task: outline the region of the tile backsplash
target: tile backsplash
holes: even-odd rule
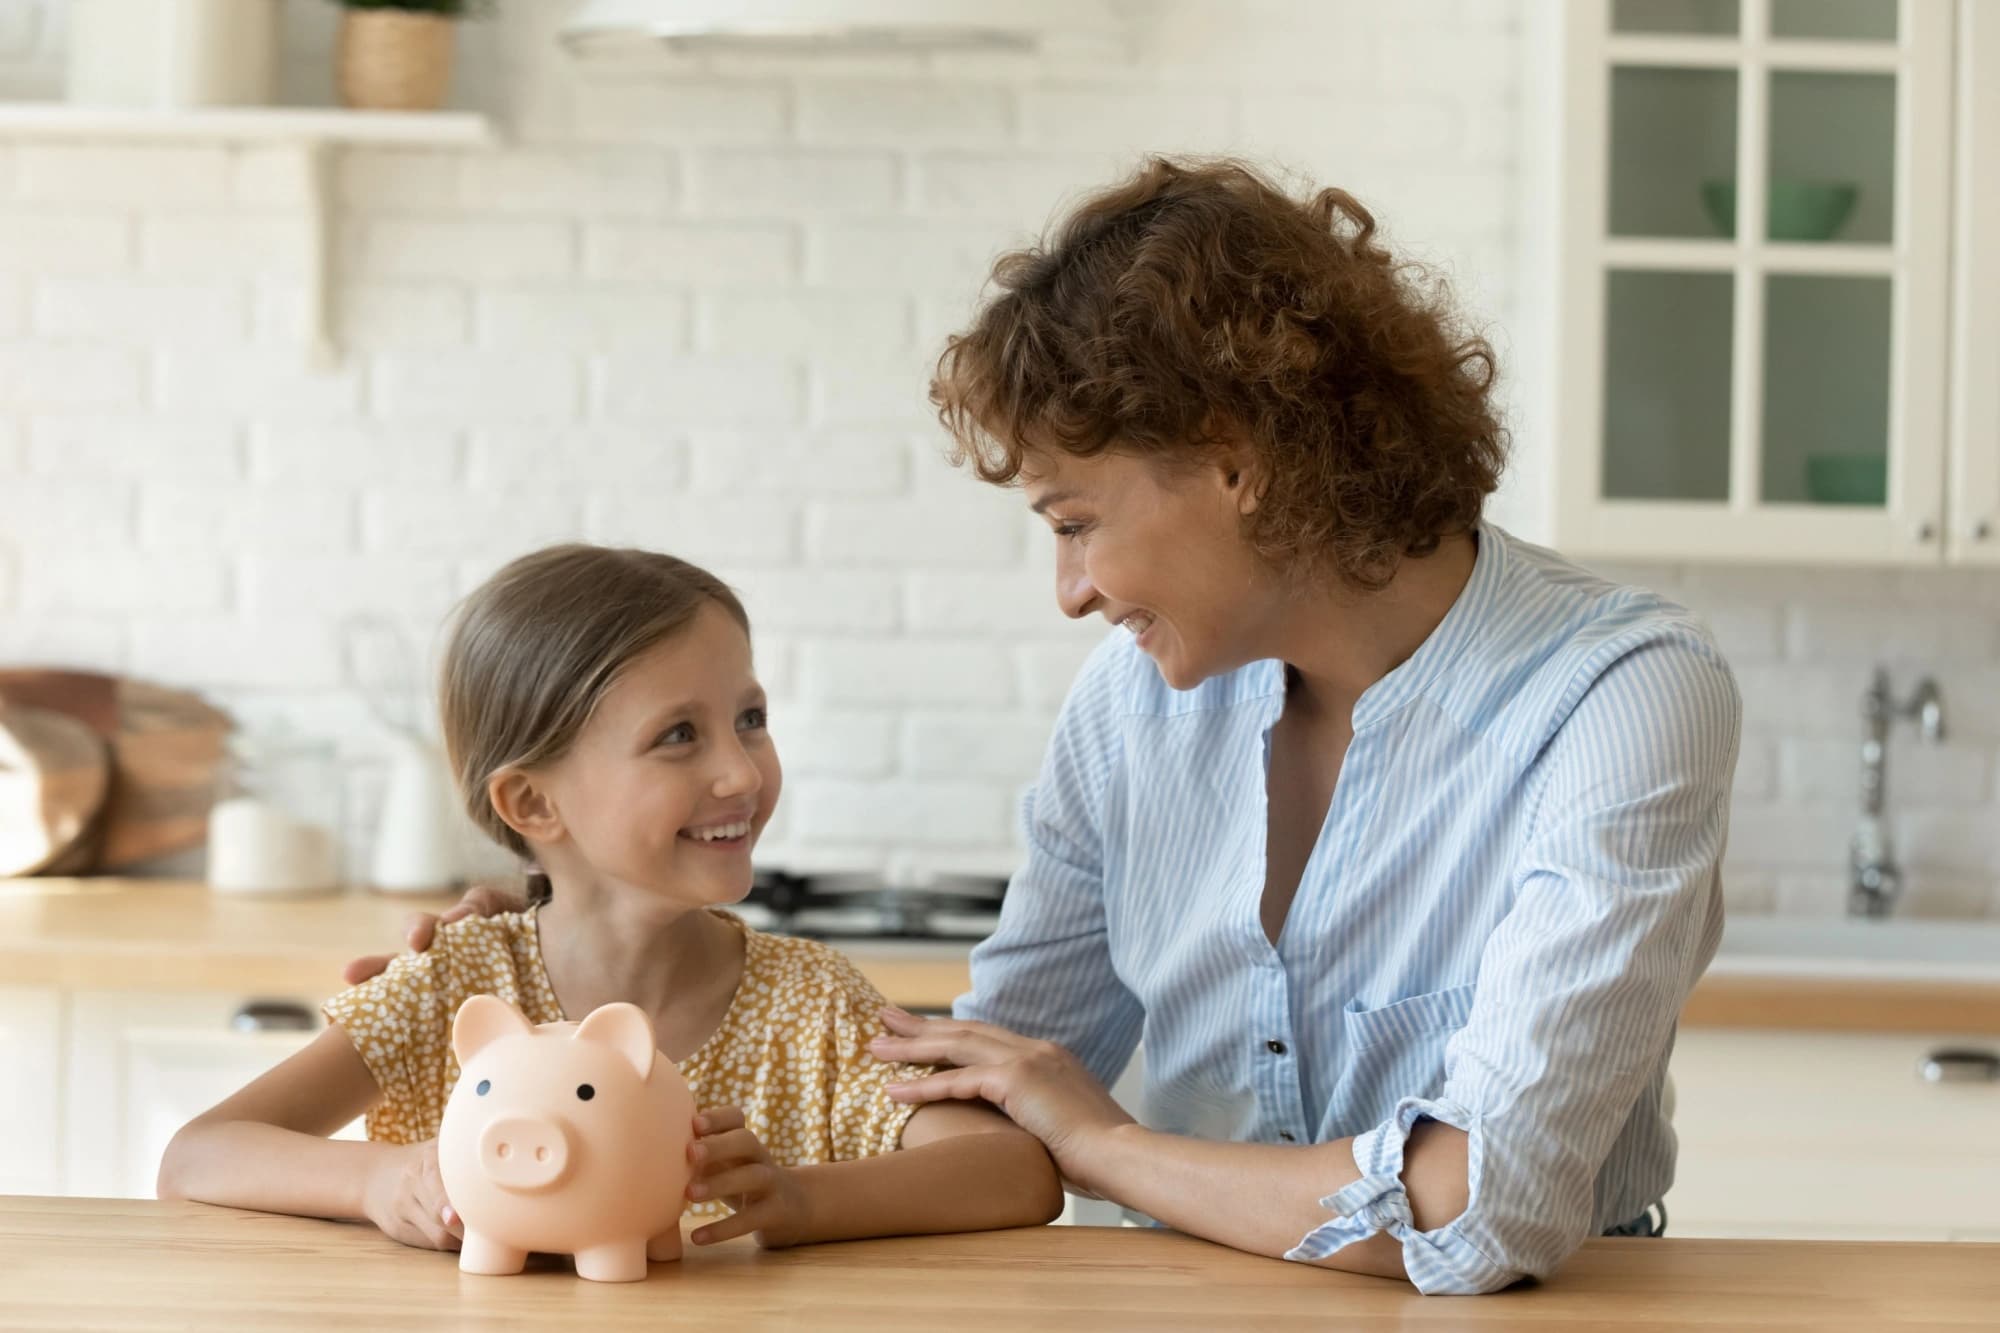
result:
[[[1245,152],[1351,190],[1379,212],[1394,243],[1435,265],[1502,348],[1526,301],[1515,257],[1522,0],[1259,0],[1147,4],[1128,58],[685,59],[654,72],[576,65],[554,47],[560,4],[507,0],[460,35],[459,101],[495,114],[504,145],[459,151],[345,150],[333,165],[338,367],[310,370],[297,338],[308,231],[292,158],[264,148],[0,142],[0,659],[117,669],[203,690],[243,719],[329,734],[360,761],[381,750],[339,633],[348,612],[380,612],[426,646],[450,603],[509,555],[563,537],[657,545],[713,566],[742,588],[756,623],[789,782],[776,838],[801,852],[1005,861],[1017,789],[1032,776],[1067,680],[1102,629],[1066,624],[1054,608],[1047,536],[1019,502],[947,468],[923,390],[940,338],[966,315],[995,250],[1029,239],[1064,199],[1116,174],[1145,149]],[[1878,658],[1903,690],[1929,670],[1945,689],[1948,742],[1891,749],[1890,798],[1914,912],[2000,913],[2000,577],[1675,566],[1614,570],[1685,601],[1709,617],[1739,670],[1747,716],[1727,888],[1737,909],[1823,915],[1843,910],[1845,841],[1858,801],[1859,696]],[[0,0],[0,98],[58,95],[63,6],[51,0]],[[325,102],[334,5],[294,0],[286,7],[288,95]]]

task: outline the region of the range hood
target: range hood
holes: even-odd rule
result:
[[[562,43],[578,56],[629,56],[660,48],[683,52],[724,51],[779,52],[802,55],[971,50],[1032,52],[1053,44],[1114,41],[1124,30],[1108,0],[586,0],[560,30]]]

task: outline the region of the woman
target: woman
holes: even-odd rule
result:
[[[1044,1141],[1069,1182],[1173,1227],[1244,1250],[1411,1280],[1422,1292],[1483,1292],[1551,1271],[1588,1235],[1653,1233],[1651,1212],[1672,1182],[1675,1143],[1662,1098],[1677,1013],[1720,937],[1722,855],[1741,710],[1730,671],[1690,614],[1645,591],[1611,585],[1481,520],[1505,454],[1490,396],[1494,359],[1381,247],[1370,214],[1338,189],[1297,202],[1242,164],[1159,161],[1077,207],[1044,245],[1001,258],[991,299],[944,351],[932,389],[943,420],[982,480],[1018,486],[1055,534],[1061,609],[1125,627],[1093,655],[1070,692],[1024,818],[1029,851],[952,1020],[891,1015],[881,1058],[956,1066],[903,1087],[908,1099],[985,1098]],[[1144,1036],[1144,1124],[1133,1122],[1104,1091]]]

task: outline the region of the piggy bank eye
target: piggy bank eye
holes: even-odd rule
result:
[[[590,1101],[594,1096],[594,1087],[587,1083],[578,1086],[576,1092],[579,1099],[583,1101]]]
[[[482,1079],[476,1086],[475,1091],[478,1096],[485,1096],[490,1090],[491,1085],[490,1080]]]

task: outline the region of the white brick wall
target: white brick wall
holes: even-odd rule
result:
[[[22,201],[59,206],[100,206],[129,208],[164,213],[189,208],[213,210],[225,203],[230,195],[231,170],[228,152],[217,146],[155,146],[143,147],[30,144],[15,150],[15,192]]]
[[[123,669],[206,690],[247,719],[331,730],[351,754],[375,749],[337,645],[342,616],[385,613],[427,648],[452,601],[514,553],[574,537],[660,546],[713,565],[745,592],[791,780],[780,832],[796,853],[1005,855],[1015,793],[1032,776],[1065,686],[1102,630],[1067,623],[1054,608],[1047,538],[1018,501],[948,470],[923,391],[939,340],[963,320],[997,250],[1027,241],[1063,204],[1150,150],[1235,150],[1358,194],[1400,243],[1453,275],[1476,320],[1504,335],[1519,309],[1514,250],[1521,0],[1158,0],[1131,58],[684,59],[665,73],[581,69],[549,47],[547,6],[502,0],[497,21],[461,33],[461,86],[511,115],[498,150],[348,150],[334,162],[336,308],[348,356],[333,371],[309,371],[297,350],[306,236],[295,161],[268,148],[0,143],[0,659]],[[1736,909],[1837,914],[1856,793],[1858,696],[1876,659],[1892,662],[1900,690],[1931,669],[1945,691],[1951,731],[1945,747],[1892,746],[1890,788],[1915,911],[2000,908],[2000,576],[1666,567],[1617,571],[1686,601],[1709,619],[1742,679],[1747,719],[1726,888]],[[60,4],[0,0],[0,97],[51,96],[60,84]],[[324,94],[332,6],[290,0],[287,95]]]
[[[29,297],[29,286],[26,280],[12,275],[0,274],[0,338],[12,337],[25,331],[28,325]]]
[[[132,250],[130,222],[122,216],[97,216],[40,208],[29,211],[10,201],[9,213],[0,217],[0,270],[42,276],[60,273],[99,273],[119,271],[127,262]]]
[[[611,222],[586,226],[583,236],[583,268],[588,277],[605,280],[674,282],[694,287],[736,284],[766,286],[788,282],[797,269],[797,239],[794,227],[764,222],[718,223],[645,223]]]
[[[1923,745],[1909,722],[1899,723],[1887,751],[1890,832],[1905,874],[1906,910],[1929,915],[2000,910],[1994,887],[2000,874],[2000,644],[2000,573],[1844,571],[1836,578],[1804,568],[1606,567],[1605,572],[1656,588],[1703,614],[1731,659],[1743,694],[1745,728],[1724,884],[1733,908],[1831,916],[1846,910],[1846,848],[1859,806],[1861,696],[1877,663],[1888,666],[1897,698],[1906,698],[1922,675],[1934,675],[1944,696],[1948,737],[1943,745]]]
[[[241,214],[171,214],[141,218],[139,225],[139,251],[141,266],[149,273],[170,277],[250,277],[274,275],[294,280],[304,273],[310,257],[305,224],[297,218]]]

